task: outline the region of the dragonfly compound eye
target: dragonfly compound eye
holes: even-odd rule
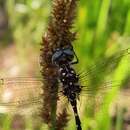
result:
[[[60,48],[56,49],[57,50],[53,53],[52,58],[52,63],[58,65],[59,66],[63,64],[65,64],[71,62],[74,58],[74,53],[72,49],[70,48],[61,48],[59,49]]]

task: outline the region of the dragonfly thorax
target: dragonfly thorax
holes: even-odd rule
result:
[[[74,69],[69,65],[63,65],[65,66],[61,66],[59,70],[59,75],[61,83],[62,83],[64,95],[68,97],[71,97],[71,95],[76,94],[76,95],[80,93],[81,91],[81,87],[79,83],[79,78],[77,74],[76,76],[76,73]]]

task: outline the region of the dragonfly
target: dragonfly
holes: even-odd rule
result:
[[[44,90],[41,88],[47,86],[44,86],[44,81],[48,79],[44,78],[44,79],[41,77],[33,77],[29,76],[31,77],[1,77],[0,80],[0,110],[4,112],[16,112],[16,110],[24,110],[27,108],[30,110],[32,107],[34,111],[34,107],[36,107],[35,109],[39,108],[42,103],[43,103],[43,99],[42,96],[44,96]],[[114,55],[108,58],[107,59],[106,61],[104,60],[100,62],[97,62],[96,65],[90,67],[87,71],[81,72],[79,73],[80,81],[82,88],[81,92],[79,96],[88,97],[95,97],[96,92],[100,93],[100,97],[101,96],[108,92],[113,88],[117,88],[121,85],[121,81],[108,81],[103,79],[103,81],[101,80],[99,84],[97,84],[95,83],[95,79],[98,79],[96,73],[100,73],[100,74],[104,73],[105,70],[107,74],[108,73],[111,73],[119,64],[121,60],[122,59],[130,55],[130,50],[129,48],[127,49],[117,53]],[[62,88],[60,88],[58,93],[61,97],[65,98],[63,94],[62,93]],[[96,84],[95,86],[91,86],[91,81],[92,81]],[[52,80],[54,79],[49,79]]]

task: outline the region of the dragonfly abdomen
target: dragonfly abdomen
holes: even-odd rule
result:
[[[75,120],[77,128],[77,130],[82,130],[81,126],[81,122],[78,114],[77,107],[77,98],[81,91],[81,86],[79,84],[79,78],[74,69],[72,68],[70,68],[72,67],[68,64],[61,66],[59,70],[60,80],[62,84],[63,90],[63,95],[65,95],[68,99],[71,105],[74,112]]]

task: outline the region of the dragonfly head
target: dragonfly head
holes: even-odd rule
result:
[[[73,58],[74,60],[74,55],[73,48],[70,46],[66,46],[68,47],[61,48],[57,48],[54,52],[52,56],[52,63],[57,65],[58,66],[68,63],[72,62]]]

